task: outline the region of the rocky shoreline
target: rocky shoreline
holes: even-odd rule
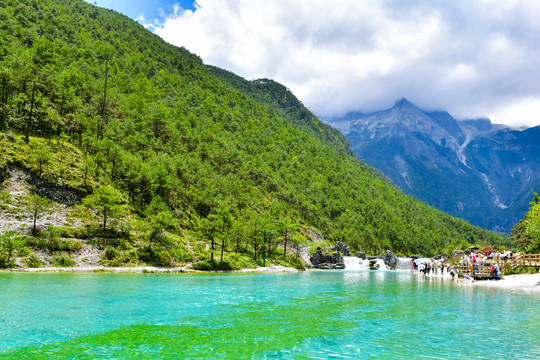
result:
[[[135,274],[154,273],[162,274],[173,273],[297,273],[303,271],[298,269],[281,266],[272,266],[260,267],[253,269],[247,269],[224,271],[226,270],[206,271],[195,270],[187,266],[181,267],[163,267],[147,266],[125,267],[117,267],[89,266],[87,267],[51,267],[29,268],[21,268],[1,269],[0,273],[131,273]]]

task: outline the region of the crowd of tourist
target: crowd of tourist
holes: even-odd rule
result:
[[[455,266],[448,263],[445,263],[441,260],[427,260],[421,261],[417,259],[414,259],[411,264],[411,271],[416,271],[420,274],[425,276],[426,275],[440,275],[449,274],[453,277],[455,274]]]
[[[459,260],[453,263],[446,262],[442,259],[437,260],[429,259],[414,259],[411,263],[411,272],[418,272],[421,276],[432,275],[438,275],[442,276],[446,274],[454,278],[458,272],[458,268],[465,278],[473,279],[475,274],[484,273],[488,272],[494,280],[498,280],[501,270],[499,265],[501,261],[507,260],[513,258],[513,253],[509,251],[503,252],[494,251],[489,249],[483,252],[479,251],[471,251],[470,253],[462,255]]]

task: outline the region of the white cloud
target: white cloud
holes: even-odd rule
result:
[[[140,24],[146,29],[155,29],[156,27],[156,26],[148,22],[145,17],[143,13],[142,13],[134,20],[136,21]]]
[[[391,106],[396,99],[404,97],[428,110],[444,109],[458,117],[465,118],[488,115],[496,122],[517,126],[540,124],[540,62],[540,0],[492,0],[476,1],[460,0],[420,1],[378,0],[341,0],[332,2],[316,0],[197,0],[196,10],[175,11],[154,31],[173,45],[182,46],[202,57],[206,63],[225,68],[249,79],[265,77],[275,79],[290,88],[313,111],[324,116],[338,115],[353,110],[368,112]]]

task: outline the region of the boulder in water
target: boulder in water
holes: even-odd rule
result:
[[[344,263],[344,262],[343,258],[339,252],[337,252],[332,255],[331,263],[336,264]]]
[[[384,260],[385,265],[391,269],[395,269],[398,262],[398,258],[396,256],[392,251],[388,250],[387,249]]]
[[[357,257],[361,259],[365,260],[367,257],[365,253],[361,251],[358,251],[356,254]]]
[[[319,247],[318,246],[316,250],[314,253],[310,258],[311,263],[315,266],[319,265],[320,264],[325,263],[324,256],[321,248]]]
[[[372,270],[378,270],[380,266],[377,262],[377,259],[373,259],[369,260],[369,269]]]

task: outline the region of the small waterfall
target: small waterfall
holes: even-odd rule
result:
[[[411,270],[411,268],[412,258],[407,258],[399,257],[398,260],[395,270]]]
[[[370,270],[370,260],[363,260],[357,257],[351,256],[344,256],[343,258],[346,271],[347,270]],[[398,262],[395,270],[410,270],[412,258],[398,258]],[[374,259],[371,261],[375,261],[375,267],[378,267],[378,270],[389,270],[385,263],[383,259]]]
[[[367,260],[363,260],[357,257],[353,256],[345,256],[343,257],[345,266],[345,270],[369,270],[369,263]]]
[[[379,267],[378,271],[379,270],[388,270],[388,268],[384,262],[385,261],[381,259],[377,259],[376,265],[377,264]]]

